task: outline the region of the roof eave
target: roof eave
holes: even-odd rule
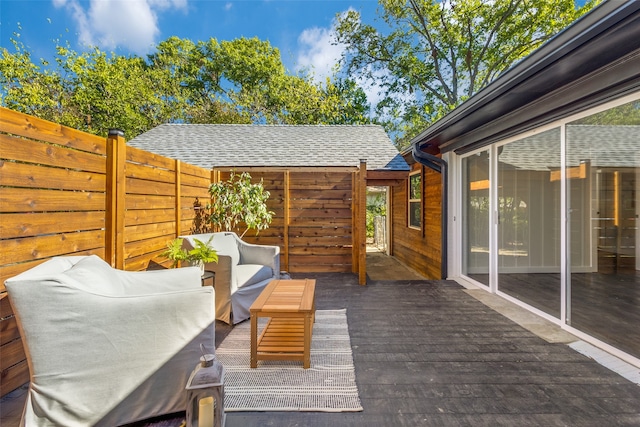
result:
[[[420,148],[433,154],[459,149],[472,143],[476,145],[500,133],[511,131],[524,125],[543,122],[559,112],[546,109],[535,111],[525,108],[577,82],[583,83],[579,90],[564,91],[561,95],[564,111],[571,108],[587,107],[580,101],[589,100],[589,105],[599,101],[593,95],[602,89],[588,81],[588,77],[611,64],[640,51],[640,2],[626,2],[622,3],[609,1],[602,4],[587,14],[508,70],[478,93],[412,139],[411,145],[418,144]],[[640,83],[635,62],[623,64],[628,73],[620,72],[617,81],[608,82],[609,87],[620,92]],[[477,133],[484,128],[492,131]],[[600,99],[606,99],[605,94],[600,93]]]

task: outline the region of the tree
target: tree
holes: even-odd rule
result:
[[[575,8],[573,0],[441,0],[380,0],[379,14],[391,30],[386,33],[361,22],[359,12],[350,11],[338,18],[337,41],[347,46],[344,61],[348,75],[357,75],[380,87],[384,97],[377,106],[377,114],[386,120],[387,131],[400,132],[399,145],[403,146],[420,131],[484,87],[501,73],[597,4],[600,0],[589,1],[583,7]]]
[[[10,53],[5,47],[0,50],[0,81],[2,105],[12,109],[20,111],[49,120],[58,120],[61,114],[62,108],[63,87],[62,80],[58,74],[52,73],[33,63],[30,53],[21,42],[13,39],[14,53]]]
[[[3,89],[2,103],[9,108],[81,130],[105,136],[110,128],[119,128],[130,138],[168,120],[171,109],[166,108],[167,102],[156,89],[164,77],[155,69],[151,69],[140,57],[125,57],[106,53],[96,48],[80,54],[65,46],[56,46],[56,68],[44,61],[39,65],[33,64],[29,51],[18,41],[14,40],[15,53],[11,53],[6,49],[0,50],[0,79]],[[170,99],[176,100],[174,95]]]
[[[263,188],[262,180],[258,183],[252,183],[250,174],[246,172],[239,174],[232,172],[228,180],[211,184],[209,191],[212,200],[209,209],[209,220],[213,227],[229,231],[237,231],[237,227],[244,225],[245,229],[240,236],[244,236],[249,229],[256,229],[256,234],[261,230],[268,228],[274,213],[268,210],[266,203],[270,196],[269,192]]]
[[[218,41],[213,39],[201,44],[204,60],[202,79],[211,87],[218,87],[222,98],[226,100],[253,123],[282,124],[323,124],[346,123],[369,123],[367,115],[362,113],[367,110],[366,95],[354,87],[346,80],[338,80],[336,85],[329,80],[322,85],[315,84],[310,76],[288,74],[282,62],[279,50],[271,46],[268,41],[262,41],[256,38],[241,38],[230,41]]]
[[[203,42],[195,43],[188,39],[183,39],[173,36],[159,43],[155,53],[147,57],[151,68],[161,70],[163,74],[162,85],[156,88],[167,103],[172,121],[183,121],[187,123],[238,123],[249,124],[251,119],[237,110],[233,105],[221,98],[221,90],[216,77],[211,75],[206,64],[212,60],[206,56],[205,46]]]
[[[190,40],[171,37],[158,45],[156,52],[146,58],[121,56],[95,48],[79,53],[66,46],[56,45],[55,65],[46,63],[34,64],[28,49],[14,39],[14,53],[6,49],[0,49],[0,100],[9,108],[95,134],[106,135],[109,128],[116,127],[124,131],[127,138],[132,138],[160,124],[173,122],[196,123],[339,124],[368,123],[366,95],[351,81],[346,79],[317,85],[310,76],[287,74],[278,51],[266,41],[242,38],[230,41],[209,40],[195,43]]]

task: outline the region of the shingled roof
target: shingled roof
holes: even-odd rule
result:
[[[128,145],[209,169],[215,167],[297,167],[358,166],[361,159],[366,159],[368,170],[406,171],[409,167],[380,125],[252,125],[230,124],[163,124],[128,141]]]

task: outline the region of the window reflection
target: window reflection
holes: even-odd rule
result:
[[[567,124],[567,167],[571,170],[581,169],[585,172],[571,177],[567,181],[569,214],[571,274],[570,279],[570,315],[568,321],[574,327],[581,330],[631,354],[640,357],[640,333],[637,327],[640,322],[640,259],[638,219],[640,208],[638,201],[640,193],[640,101],[637,100]]]
[[[498,290],[556,317],[560,318],[561,279],[560,275],[561,259],[560,222],[561,214],[560,197],[561,135],[559,127],[551,130],[504,145],[498,149],[498,210],[499,214],[498,229]]]
[[[463,273],[485,285],[489,285],[489,229],[490,223],[489,212],[489,154],[487,151],[472,155],[463,159],[463,180],[464,184],[463,197],[464,216],[466,219],[463,230],[464,246]]]

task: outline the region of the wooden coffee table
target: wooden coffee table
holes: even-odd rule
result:
[[[250,368],[257,368],[257,360],[287,360],[302,361],[305,369],[310,368],[310,350],[313,325],[315,318],[315,306],[314,302],[315,280],[311,279],[302,280],[272,280],[250,307],[251,335],[251,349]],[[267,324],[258,338],[258,317],[270,317]]]

